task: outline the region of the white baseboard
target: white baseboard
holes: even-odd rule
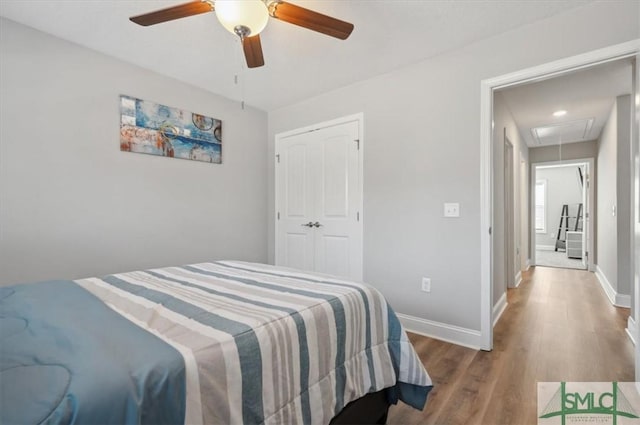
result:
[[[555,251],[555,245],[537,245],[535,246],[536,250],[545,251]]]
[[[626,295],[616,294],[616,300],[615,305],[621,307],[630,308],[631,304],[630,297],[630,295]]]
[[[496,303],[493,308],[493,327],[495,327],[498,321],[502,315],[506,308],[508,304],[507,301],[507,296],[506,292],[504,293],[503,293],[501,297]]]
[[[631,340],[634,345],[636,345],[636,339],[638,335],[638,330],[636,321],[630,316],[628,318],[627,328],[625,330],[627,334]]]
[[[531,265],[531,259],[529,259],[531,258],[527,259],[526,263],[526,267],[524,271],[528,271],[530,269]]]
[[[598,265],[595,265],[595,274],[599,281],[605,293],[612,304],[619,307],[623,307],[630,308],[630,295],[618,294],[613,288],[611,284],[606,277],[606,276]]]
[[[397,316],[404,327],[408,331],[436,339],[474,349],[479,350],[481,345],[481,335],[480,331],[461,327],[440,322],[433,321],[413,316],[397,313]]]
[[[521,284],[522,280],[522,273],[520,270],[515,277],[514,289],[515,288],[516,288]]]

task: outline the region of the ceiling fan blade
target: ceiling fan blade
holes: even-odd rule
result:
[[[348,38],[354,28],[353,24],[325,15],[321,14],[305,8],[281,1],[273,3],[270,13],[272,17],[293,24],[337,38],[344,40]]]
[[[260,37],[258,33],[257,35],[249,37],[244,37],[242,41],[243,48],[248,68],[255,68],[260,67],[264,65],[264,59],[261,44]]]
[[[213,11],[214,7],[212,2],[199,0],[159,10],[145,14],[132,17],[129,19],[135,23],[144,26],[148,26],[160,23],[200,14]]]

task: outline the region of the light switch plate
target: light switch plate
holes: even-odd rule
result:
[[[460,215],[460,207],[459,203],[445,203],[444,206],[444,217],[459,217]]]

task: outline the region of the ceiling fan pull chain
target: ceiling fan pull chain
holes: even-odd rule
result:
[[[240,80],[241,102],[241,109],[245,111],[245,87],[246,89],[245,82],[245,67],[242,63],[242,60],[240,60],[240,71],[241,75]]]
[[[240,69],[240,76],[237,72],[234,76],[234,84],[239,88],[240,94],[239,98],[241,109],[244,110],[245,108],[245,95],[244,74],[244,70],[243,59],[239,53],[239,49],[236,49],[235,58],[237,65]]]
[[[240,98],[241,109],[243,110],[245,109],[244,94],[244,84],[242,84],[241,87],[241,100]],[[239,84],[239,79],[237,73],[234,77],[234,82],[237,87]]]

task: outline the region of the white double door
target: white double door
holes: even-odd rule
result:
[[[361,172],[361,156],[359,132],[359,122],[355,120],[279,138],[276,142],[276,264],[303,270],[320,272],[358,280],[362,280],[362,225],[360,208],[362,199]]]

